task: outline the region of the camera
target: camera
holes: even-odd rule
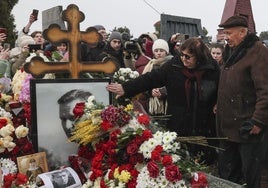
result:
[[[125,49],[128,53],[132,53],[136,54],[139,53],[139,49],[137,45],[139,45],[137,39],[133,39],[135,40],[126,41],[124,44],[124,51]]]
[[[135,54],[139,54],[140,52],[139,44],[140,46],[142,43],[142,41],[139,41],[142,39],[132,39],[131,41],[130,36],[128,33],[122,33],[123,47],[126,52]]]
[[[32,53],[37,52],[35,51],[41,50],[41,45],[39,44],[30,44],[28,45],[29,49],[29,52]]]

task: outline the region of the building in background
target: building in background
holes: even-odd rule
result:
[[[250,0],[226,0],[225,5],[223,12],[221,21],[219,24],[224,22],[230,17],[236,15],[242,16],[246,18],[248,22],[248,26],[249,30],[251,33],[255,33],[256,32],[254,19],[253,16],[251,2]],[[216,37],[218,42],[224,41],[223,30],[224,29],[217,29],[218,33]]]

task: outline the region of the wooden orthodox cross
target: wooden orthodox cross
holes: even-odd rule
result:
[[[29,73],[30,73],[35,77],[41,75],[45,73],[62,72],[71,72],[71,78],[77,79],[80,73],[85,72],[102,72],[110,74],[116,71],[117,67],[115,62],[110,58],[105,59],[103,62],[88,61],[86,62],[79,62],[80,43],[83,41],[88,43],[92,46],[96,46],[98,42],[101,38],[96,29],[90,26],[85,32],[80,32],[79,23],[83,21],[85,17],[83,13],[79,11],[79,9],[75,4],[71,4],[63,11],[62,15],[62,19],[67,22],[68,26],[67,31],[63,30],[56,24],[51,24],[43,33],[44,37],[49,41],[53,43],[56,43],[64,41],[69,41],[69,56],[70,62],[45,62],[41,57],[37,56],[32,58],[30,62],[24,65],[24,70]]]

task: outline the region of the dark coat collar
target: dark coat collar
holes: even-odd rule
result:
[[[233,49],[230,48],[229,45],[226,45],[224,53],[225,54],[224,57],[225,67],[228,67],[234,64],[240,60],[246,54],[247,50],[253,46],[259,39],[255,34],[248,34],[245,38],[237,48]]]

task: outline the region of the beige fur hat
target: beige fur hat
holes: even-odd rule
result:
[[[35,44],[35,42],[33,38],[31,36],[27,35],[22,35],[24,36],[19,37],[17,42],[19,47],[21,47],[21,48],[25,46],[25,45],[34,44]]]

